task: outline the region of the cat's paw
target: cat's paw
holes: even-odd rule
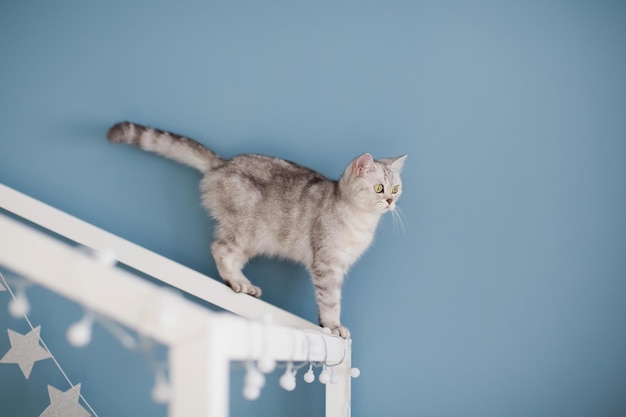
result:
[[[258,298],[261,297],[262,292],[260,288],[249,283],[241,282],[231,282],[229,284],[232,290],[237,293],[244,293]]]
[[[349,339],[350,337],[350,332],[346,327],[342,326],[338,326],[338,327],[331,328],[331,333],[334,335],[339,336],[345,339]]]

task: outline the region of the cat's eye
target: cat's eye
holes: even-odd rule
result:
[[[376,184],[374,187],[374,191],[377,193],[382,193],[384,190],[384,186],[381,184]]]
[[[392,192],[394,194],[396,194],[399,190],[399,185],[395,185],[394,187],[393,185]]]

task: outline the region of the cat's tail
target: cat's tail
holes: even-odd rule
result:
[[[107,137],[110,143],[123,143],[135,145],[141,149],[152,152],[192,167],[204,172],[220,165],[224,162],[219,156],[198,142],[187,137],[129,122],[121,122],[112,126],[107,133]]]

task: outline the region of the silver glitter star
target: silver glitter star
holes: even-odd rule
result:
[[[8,329],[8,333],[10,341],[11,348],[0,361],[0,363],[17,363],[27,380],[30,375],[35,362],[52,357],[50,353],[39,344],[40,337],[39,337],[41,326],[38,326],[27,334],[23,335]]]
[[[92,415],[79,404],[80,384],[77,385],[65,392],[63,392],[48,384],[48,389],[50,400],[50,405],[41,413],[39,417],[89,417]]]

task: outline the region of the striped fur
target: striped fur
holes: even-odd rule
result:
[[[376,161],[367,153],[350,162],[339,181],[331,180],[312,170],[291,162],[268,156],[249,154],[240,155],[228,160],[223,159],[200,143],[186,137],[128,122],[123,122],[112,126],[107,135],[110,142],[131,144],[195,168],[204,174],[201,184],[202,204],[216,221],[214,241],[211,250],[221,277],[235,291],[259,297],[262,291],[243,275],[242,269],[249,259],[259,255],[278,256],[302,263],[310,273],[315,289],[320,325],[330,328],[334,333],[347,338],[350,332],[340,323],[341,288],[345,274],[371,243],[381,214],[395,209],[397,200],[402,193],[400,174],[406,156]]]

